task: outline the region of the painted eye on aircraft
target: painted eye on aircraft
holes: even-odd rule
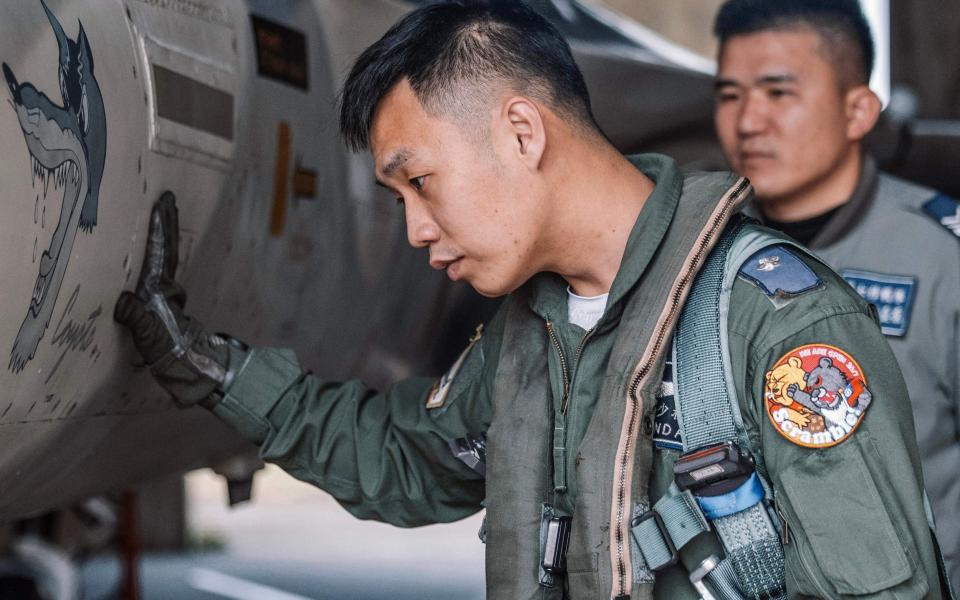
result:
[[[83,85],[81,89],[81,101],[78,113],[78,118],[81,130],[86,134],[88,133],[88,102],[85,85]]]
[[[61,67],[58,72],[59,77],[59,81],[60,91],[63,98],[67,101],[68,94],[66,82],[66,71]]]

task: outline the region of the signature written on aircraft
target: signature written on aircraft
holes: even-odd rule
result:
[[[73,314],[80,292],[80,285],[78,284],[71,295],[67,304],[58,321],[50,344],[56,348],[61,348],[62,352],[48,375],[44,383],[49,383],[67,355],[72,352],[86,353],[89,352],[95,363],[101,354],[99,347],[95,344],[96,324],[103,312],[102,305],[99,305],[84,318],[75,318]]]

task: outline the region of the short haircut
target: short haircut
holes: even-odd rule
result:
[[[869,26],[858,0],[729,0],[720,8],[715,21],[714,32],[722,46],[730,37],[774,29],[787,29],[798,26],[806,26],[814,30],[820,37],[830,60],[835,64],[840,79],[847,85],[868,84],[874,63],[874,45]]]
[[[558,30],[543,17],[519,0],[455,0],[425,5],[405,16],[378,41],[364,51],[351,69],[340,96],[340,132],[346,143],[355,151],[367,148],[376,107],[394,86],[406,77],[424,110],[433,115],[455,115],[465,122],[480,124],[478,114],[489,104],[494,93],[506,89],[545,103],[552,110],[587,131],[598,131],[592,112],[588,90],[567,43]]]

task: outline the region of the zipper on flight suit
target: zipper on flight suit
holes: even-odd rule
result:
[[[565,492],[567,488],[565,466],[566,452],[565,447],[566,443],[565,410],[568,401],[570,386],[570,382],[567,362],[560,343],[557,337],[552,323],[546,319],[546,328],[550,339],[559,357],[563,387],[561,403],[561,410],[559,414],[554,411],[554,423],[552,439],[553,461],[553,480],[555,492]]]
[[[627,509],[631,501],[631,492],[628,480],[632,479],[634,452],[633,444],[641,414],[642,402],[638,394],[641,384],[650,374],[667,337],[683,305],[682,300],[692,283],[701,264],[714,245],[715,239],[723,231],[723,227],[749,187],[748,181],[741,177],[738,182],[727,192],[702,232],[687,271],[682,273],[677,280],[666,310],[658,324],[658,328],[652,343],[644,354],[646,358],[637,368],[628,388],[625,420],[626,428],[621,431],[615,468],[611,529],[612,536],[611,555],[613,570],[613,596],[617,598],[629,598],[632,578],[629,551],[625,548],[628,538],[628,524],[631,511]]]
[[[566,442],[566,414],[568,410],[572,379],[563,349],[551,321],[546,320],[546,328],[552,344],[557,352],[560,362],[563,385],[560,414],[555,417],[554,422],[553,445],[554,467],[554,491],[566,491],[567,487]],[[574,366],[578,365],[579,359],[586,342],[594,331],[592,327],[582,338],[576,350],[574,357]]]

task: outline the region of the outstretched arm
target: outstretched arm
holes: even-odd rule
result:
[[[482,471],[471,461],[456,458],[450,448],[484,433],[490,420],[487,378],[493,350],[488,337],[468,347],[440,403],[429,403],[433,382],[425,379],[405,380],[380,393],[356,381],[333,383],[304,372],[291,350],[252,349],[225,336],[207,334],[198,322],[184,314],[185,292],[174,279],[177,263],[177,213],[173,194],[165,193],[153,208],[145,258],[135,293],[123,292],[115,308],[115,319],[131,331],[136,345],[159,382],[182,408],[201,404],[259,446],[264,459],[278,464],[295,476],[327,490],[355,515],[405,526],[456,520],[479,510],[484,486]]]

